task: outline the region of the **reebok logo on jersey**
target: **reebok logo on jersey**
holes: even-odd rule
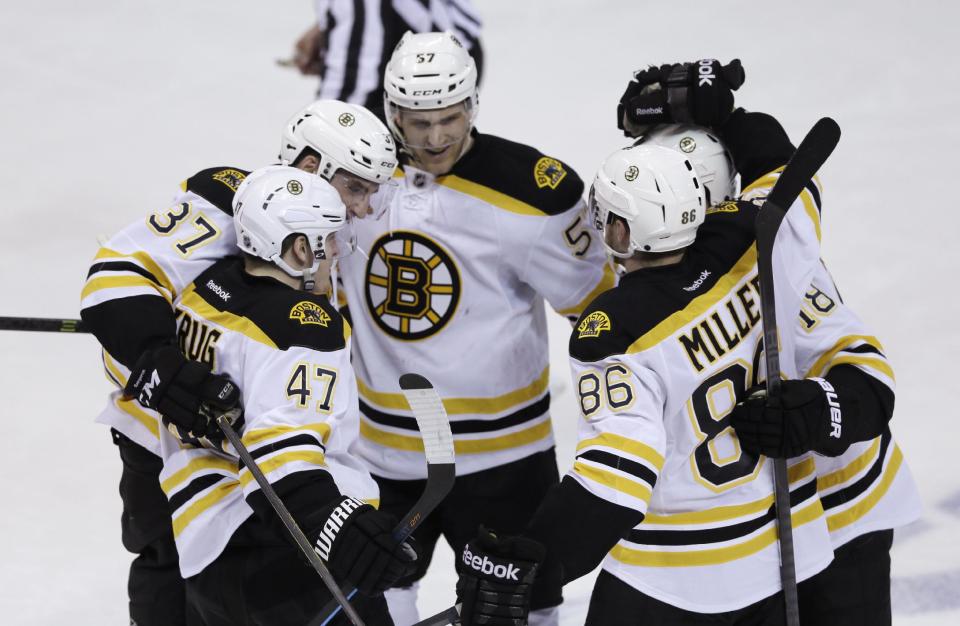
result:
[[[712,59],[703,59],[699,61],[698,69],[699,79],[698,88],[706,85],[713,86],[713,81],[716,77],[713,72],[712,65],[715,61]]]
[[[211,279],[206,283],[206,287],[209,289],[226,302],[230,299],[231,295],[230,293],[217,284]]]
[[[330,551],[339,531],[342,528],[344,521],[356,510],[365,504],[356,498],[349,497],[344,500],[335,508],[327,519],[323,528],[315,541],[314,550],[317,555],[326,562],[329,559]]]
[[[840,439],[842,430],[842,414],[838,398],[834,388],[829,382],[821,378],[812,378],[811,380],[817,382],[826,393],[827,402],[830,408],[831,426],[830,437]]]
[[[704,282],[711,274],[708,270],[704,270],[696,280],[689,286],[683,288],[685,291],[690,292],[695,291],[701,287]]]
[[[497,564],[492,561],[485,555],[481,557],[473,554],[468,545],[464,549],[462,555],[462,561],[469,567],[488,576],[491,576],[505,580],[519,581],[518,577],[519,569],[513,563],[501,564]]]

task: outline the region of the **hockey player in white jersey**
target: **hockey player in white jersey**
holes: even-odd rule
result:
[[[177,558],[163,494],[156,479],[160,465],[158,409],[184,432],[204,433],[212,426],[198,410],[202,401],[227,407],[236,398],[218,399],[224,381],[210,372],[210,367],[194,354],[184,355],[179,351],[172,303],[195,277],[217,260],[237,252],[231,205],[234,193],[248,172],[240,167],[216,167],[200,171],[184,181],[169,208],[143,217],[116,234],[96,254],[81,295],[81,317],[103,346],[103,362],[107,375],[117,387],[97,421],[110,425],[124,465],[120,488],[124,509],[121,524],[124,547],[138,556],[131,565],[129,587],[131,619],[141,626],[184,624],[184,587],[177,568]],[[389,182],[396,165],[396,147],[386,127],[362,107],[333,101],[318,101],[294,115],[281,132],[280,159],[305,171],[317,172],[335,188],[353,215],[371,213],[370,199],[380,185]],[[157,372],[161,382],[144,405],[137,401],[146,378],[136,376],[130,384],[130,371]]]
[[[761,336],[754,228],[757,205],[738,201],[708,208],[704,188],[687,156],[664,147],[639,145],[616,152],[604,162],[591,190],[591,207],[606,244],[627,270],[616,288],[601,295],[583,313],[570,339],[571,368],[582,415],[574,467],[540,507],[525,537],[501,540],[486,534],[468,546],[473,560],[461,560],[458,594],[463,603],[464,623],[511,623],[501,616],[523,609],[521,596],[497,590],[499,582],[473,566],[479,556],[514,564],[521,572],[530,570],[536,560],[516,556],[518,545],[533,556],[537,542],[546,548],[536,578],[560,576],[564,582],[578,578],[603,562],[586,623],[623,626],[641,623],[779,623],[783,620],[770,462],[742,450],[728,422],[732,408],[760,379]],[[808,454],[790,460],[789,473],[798,580],[805,580],[825,568],[833,556],[824,513],[817,495],[814,459]],[[786,261],[777,276],[781,306],[797,309],[818,263],[820,213],[801,210],[787,212],[776,254]],[[783,375],[796,379],[793,344],[788,336],[781,344]]]
[[[179,349],[240,385],[242,413],[234,424],[254,460],[339,583],[356,585],[363,594],[354,599],[367,624],[392,624],[381,591],[415,567],[416,551],[392,538],[396,519],[373,508],[379,491],[363,464],[348,451],[358,436],[356,385],[350,361],[350,328],[329,301],[331,264],[352,250],[354,242],[345,207],[336,190],[318,176],[289,166],[272,166],[252,172],[239,187],[233,202],[237,242],[243,256],[223,258],[199,275],[175,300]],[[230,444],[210,434],[200,438],[173,428],[160,430],[161,485],[167,497],[188,599],[206,625],[304,624],[316,617],[331,597],[284,528],[250,472]]]
[[[551,424],[545,303],[573,320],[591,299],[614,284],[614,273],[598,240],[585,222],[582,181],[565,163],[527,146],[476,131],[478,107],[475,63],[452,33],[406,34],[393,54],[384,76],[386,119],[401,149],[400,189],[381,219],[357,223],[360,254],[350,256],[340,267],[351,322],[356,330],[354,354],[360,392],[361,434],[358,450],[380,484],[383,510],[406,512],[422,491],[425,468],[422,442],[396,381],[399,374],[414,368],[428,376],[443,399],[451,424],[457,457],[457,483],[438,511],[414,533],[424,552],[421,568],[408,584],[421,578],[440,535],[459,550],[482,522],[518,532],[525,526],[546,490],[558,480]],[[399,623],[416,622],[415,585],[387,596]],[[534,599],[537,616],[555,621],[560,595],[558,586]]]

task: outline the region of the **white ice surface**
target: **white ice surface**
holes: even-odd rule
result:
[[[846,299],[881,337],[897,370],[899,389],[894,431],[921,486],[926,512],[924,520],[901,534],[894,549],[895,623],[906,626],[960,623],[960,478],[956,449],[960,437],[953,358],[960,351],[954,273],[958,259],[957,147],[960,143],[958,4],[945,2],[852,1],[660,3],[619,0],[477,0],[485,25],[486,71],[479,128],[536,146],[567,161],[589,179],[602,158],[625,142],[613,126],[614,107],[630,71],[642,65],[707,56],[742,58],[748,75],[737,102],[778,116],[796,141],[820,115],[834,116],[844,130],[843,140],[825,168],[824,253]],[[274,64],[312,18],[312,2],[50,0],[32,3],[4,2],[0,10],[0,315],[73,317],[97,238],[166,205],[180,180],[204,166],[237,165],[252,168],[270,163],[277,151],[280,125],[313,94],[314,83]],[[105,428],[92,424],[108,390],[91,337],[0,332],[0,507],[0,624],[125,624],[125,573],[129,558],[119,543],[118,459]],[[553,317],[553,407],[562,469],[570,465],[575,418],[564,354],[566,323]],[[422,610],[436,611],[452,602],[451,553],[441,548],[424,586]],[[563,624],[582,624],[591,582],[583,579],[568,588]]]

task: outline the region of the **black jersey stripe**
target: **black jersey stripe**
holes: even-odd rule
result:
[[[808,192],[809,191],[815,203],[818,213],[822,211],[821,198],[817,186],[813,180],[811,180],[806,183],[805,188]]]
[[[132,272],[146,278],[155,284],[162,287],[163,285],[153,274],[141,266],[128,261],[103,261],[92,264],[87,275],[88,279],[97,273],[106,271],[123,272]]]
[[[252,457],[256,459],[283,449],[292,447],[309,445],[319,447],[322,452],[325,452],[325,448],[315,436],[306,433],[302,433],[297,435],[279,440],[266,443],[257,447],[251,447],[249,451]]]
[[[606,451],[595,449],[591,449],[577,455],[577,459],[581,458],[589,461],[607,466],[632,475],[648,484],[651,488],[655,485],[657,476],[655,472],[643,464],[627,459]]]
[[[857,353],[861,354],[866,353],[876,354],[881,356],[885,358],[883,352],[876,347],[870,344],[863,344],[858,346],[852,347],[847,347],[840,351],[842,352]]]
[[[365,4],[363,0],[353,0],[353,17],[347,53],[347,60],[345,66],[345,71],[339,99],[345,101],[351,96],[356,87],[359,69],[359,59],[363,42],[363,35],[365,28]]]
[[[762,515],[753,519],[738,523],[716,528],[692,530],[646,530],[641,527],[630,531],[625,538],[631,542],[645,545],[684,546],[715,543],[728,541],[745,536],[761,528],[774,521],[776,517],[775,509],[773,505]],[[816,480],[812,480],[790,492],[791,509],[795,507],[817,494]]]
[[[845,504],[853,500],[873,486],[880,476],[887,456],[887,452],[892,439],[890,431],[888,429],[881,437],[880,449],[877,459],[868,471],[857,481],[846,487],[821,498],[824,509],[829,510]]]
[[[232,480],[234,479],[219,473],[212,473],[203,475],[193,480],[185,487],[169,497],[169,509],[172,515],[192,498],[210,487],[223,481]]]
[[[549,411],[550,397],[548,392],[543,398],[531,404],[503,417],[490,420],[478,420],[478,419],[451,421],[451,430],[453,434],[472,434],[496,431],[519,425],[539,418]],[[413,431],[419,431],[415,418],[391,414],[373,408],[360,399],[360,413],[373,423]]]

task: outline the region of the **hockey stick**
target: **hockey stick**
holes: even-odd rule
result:
[[[393,531],[393,537],[398,543],[407,539],[419,525],[442,501],[452,488],[455,480],[455,460],[453,440],[448,418],[441,399],[429,381],[421,375],[408,373],[400,377],[399,384],[414,415],[423,440],[427,466],[426,487],[418,500]],[[328,616],[318,624],[325,626],[338,614],[340,606],[333,606],[331,602],[320,614]],[[352,598],[357,591],[355,588],[347,594],[347,598]]]
[[[54,318],[14,317],[0,316],[0,330],[25,331],[51,332],[72,333],[85,333],[89,332],[83,324],[81,320],[66,318],[62,319]]]
[[[228,415],[222,415],[217,418],[218,425],[239,455],[244,464],[252,474],[273,508],[310,563],[320,576],[326,586],[333,595],[339,607],[343,608],[352,624],[356,626],[364,626],[363,622],[342,592],[331,574],[268,481],[243,443],[240,437],[233,428]]]
[[[767,403],[778,404],[781,386],[778,335],[775,305],[775,291],[772,262],[773,248],[777,232],[789,208],[830,155],[839,141],[840,128],[831,118],[822,118],[816,123],[803,140],[786,166],[761,207],[755,221],[765,366]],[[775,486],[775,505],[781,561],[780,576],[784,592],[787,626],[799,626],[799,614],[789,486],[786,459],[773,459]]]

